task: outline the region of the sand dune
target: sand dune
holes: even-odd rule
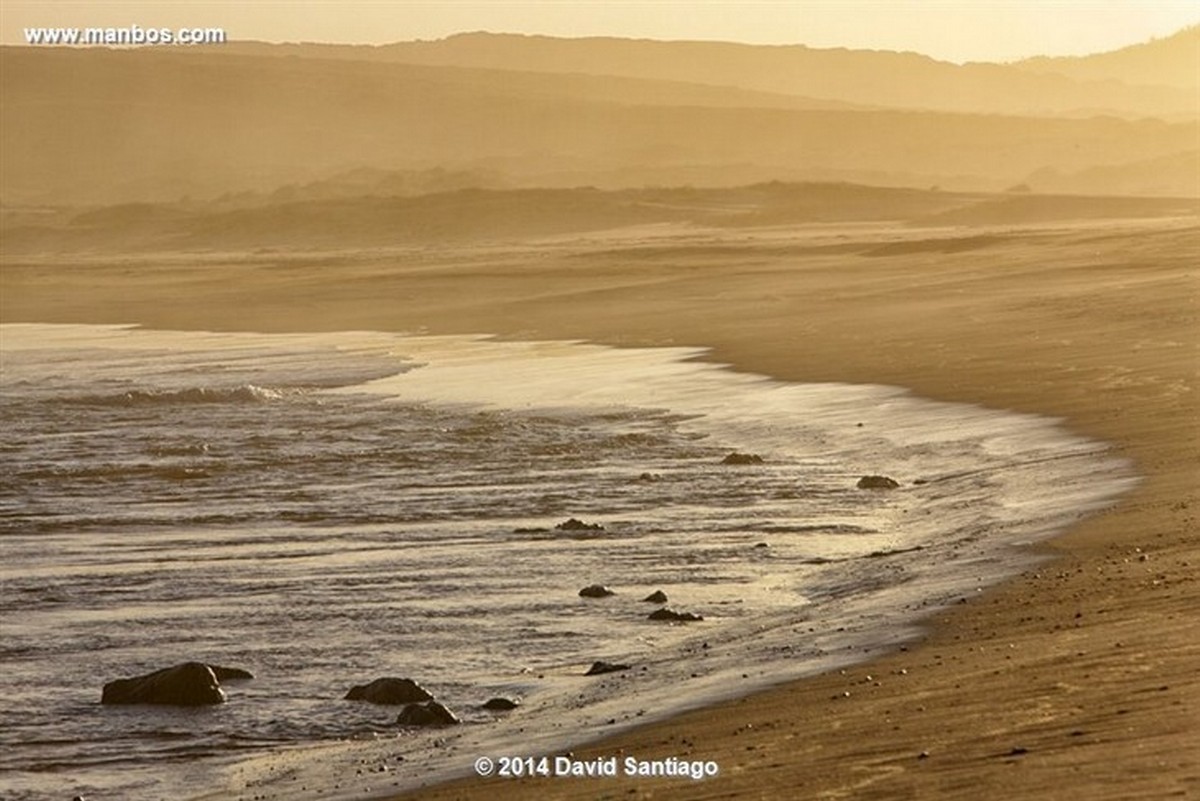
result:
[[[508,241],[649,225],[676,224],[701,229],[734,229],[819,223],[898,221],[918,225],[1007,225],[1096,218],[1186,216],[1200,213],[1200,200],[1163,198],[984,195],[838,184],[788,184],[779,182],[727,189],[668,188],[612,191],[585,189],[465,190],[416,196],[363,196],[281,203],[268,196],[201,204],[123,204],[43,219],[35,215],[10,214],[0,226],[7,254],[231,250],[274,249],[353,250],[368,247]]]

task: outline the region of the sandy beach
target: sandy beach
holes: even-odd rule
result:
[[[368,330],[487,333],[518,339],[577,339],[618,346],[708,346],[711,360],[783,380],[894,384],[931,398],[1061,418],[1066,429],[1108,443],[1131,462],[1144,481],[1113,509],[1088,517],[1039,550],[1043,564],[933,616],[921,641],[895,653],[865,653],[863,665],[693,712],[575,750],[577,759],[622,756],[715,760],[720,776],[697,782],[659,779],[471,779],[418,791],[415,798],[837,798],[1004,797],[1073,799],[1184,798],[1200,792],[1200,630],[1193,614],[1198,602],[1197,319],[1195,266],[1200,249],[1195,217],[924,229],[874,223],[723,230],[664,225],[512,243],[318,253],[268,252],[7,258],[0,274],[0,317],[6,322],[138,323],[151,328],[255,331]]]

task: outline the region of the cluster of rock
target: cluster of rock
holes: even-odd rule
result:
[[[396,720],[399,725],[414,726],[442,726],[459,724],[460,720],[448,707],[436,700],[430,692],[413,680],[406,678],[385,677],[374,680],[368,684],[352,687],[345,697],[346,700],[355,700],[384,705],[404,705]],[[480,706],[490,711],[509,711],[518,707],[520,702],[512,699],[496,697],[490,699]]]
[[[225,703],[228,698],[220,682],[255,678],[250,671],[192,661],[162,669],[145,675],[111,681],[103,686],[101,703],[106,705],[125,704],[150,704],[180,706],[199,706]],[[459,718],[427,690],[409,678],[382,677],[365,684],[351,687],[343,699],[382,705],[404,706],[397,718],[397,724],[411,726],[444,726],[460,723]],[[693,622],[703,620],[702,615],[677,611],[663,606],[647,616],[650,621]],[[605,531],[602,525],[571,518],[555,526],[556,531],[587,532]],[[603,584],[593,584],[581,589],[578,596],[588,598],[607,598],[617,593]],[[585,675],[594,675],[629,670],[630,665],[597,661]],[[496,697],[484,703],[481,708],[491,711],[509,711],[519,706],[516,700]],[[732,453],[722,461],[726,464],[757,464],[763,461],[758,455]],[[640,600],[647,603],[667,604],[667,594],[658,590]]]
[[[647,620],[662,622],[682,623],[704,621],[703,616],[689,612],[679,612],[664,606],[647,615]],[[631,666],[627,664],[602,661],[595,661],[584,675],[592,676],[629,670]],[[605,585],[595,584],[582,588],[578,593],[580,597],[591,598],[604,598],[616,595],[615,591]],[[657,590],[641,599],[641,603],[666,604],[668,600],[667,594],[661,590]]]
[[[197,706],[223,703],[228,699],[220,684],[222,680],[252,679],[253,675],[248,671],[196,662],[188,662],[138,677],[114,680],[103,685],[101,704],[151,704],[181,706]],[[458,724],[460,720],[454,713],[417,682],[407,678],[383,677],[350,689],[343,699],[383,705],[404,705],[395,722],[407,726],[442,726]],[[520,705],[516,700],[498,697],[490,699],[481,706],[488,711],[509,711]]]

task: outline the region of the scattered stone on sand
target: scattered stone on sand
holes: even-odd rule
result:
[[[603,525],[596,523],[587,523],[575,518],[571,518],[555,526],[555,530],[566,531],[604,531]]]
[[[668,600],[668,596],[662,590],[657,590],[641,600],[644,602],[665,604]]]
[[[102,691],[101,704],[152,704],[186,706],[198,706],[225,703],[226,696],[212,667],[201,662],[188,662],[138,677],[114,680],[105,684]]]
[[[629,670],[631,666],[626,664],[613,663],[602,661],[595,661],[585,674],[590,676]]]
[[[415,703],[407,705],[399,714],[396,722],[401,725],[412,726],[442,726],[459,724],[460,721],[449,709],[439,702],[433,700],[423,703]]]
[[[375,704],[386,705],[412,704],[432,700],[434,696],[414,681],[407,678],[384,677],[373,680],[369,684],[353,686],[345,695],[344,700],[364,701]]]
[[[733,452],[724,457],[721,463],[725,465],[743,465],[762,464],[764,461],[762,457],[756,454],[746,454],[737,452]]]
[[[688,612],[678,612],[665,607],[650,614],[647,619],[658,621],[681,622],[691,622],[702,621],[705,619],[700,615]]]
[[[862,558],[881,558],[910,553],[924,550],[925,546],[921,545],[909,546],[911,547],[886,550],[881,550],[873,551],[867,554]]]
[[[485,702],[482,706],[485,709],[491,711],[511,711],[519,706],[519,701],[512,699],[501,697],[494,697]]]
[[[600,598],[607,597],[617,594],[613,590],[606,586],[598,584],[594,584],[583,588],[578,593],[580,597],[593,598]]]
[[[759,542],[752,546],[756,549],[767,549],[771,546],[766,542]]]
[[[885,490],[895,489],[900,486],[899,482],[889,477],[880,475],[868,475],[860,478],[855,486],[860,489]]]
[[[638,481],[643,482],[654,482],[659,481],[661,477],[660,475],[648,472],[643,472],[638,476]]]

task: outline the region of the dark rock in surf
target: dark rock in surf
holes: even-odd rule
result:
[[[869,475],[861,477],[856,485],[858,489],[887,490],[895,489],[900,486],[899,482],[889,477],[880,475]]]
[[[511,711],[519,706],[519,701],[501,697],[496,697],[488,700],[481,706],[485,709],[491,711]]]
[[[617,663],[611,663],[602,661],[598,661],[593,663],[589,670],[584,674],[590,676],[623,671],[631,669],[629,665]]]
[[[364,701],[381,705],[413,704],[432,700],[434,696],[414,681],[407,678],[384,677],[376,679],[367,684],[352,687],[345,696],[344,700]]]
[[[662,590],[657,590],[641,600],[643,602],[656,603],[660,604],[668,602],[668,597]]]
[[[575,518],[571,518],[556,525],[555,529],[561,531],[603,531],[604,527],[600,524],[594,523],[586,523]]]
[[[403,709],[398,716],[396,722],[401,725],[412,726],[443,726],[459,724],[460,721],[447,707],[436,701],[410,704]]]
[[[735,452],[724,457],[721,463],[725,465],[746,465],[761,464],[765,462],[762,457],[756,454],[746,454]]]
[[[209,665],[217,679],[221,682],[233,680],[248,680],[256,678],[250,671],[244,669],[213,665]]]
[[[678,612],[665,607],[652,613],[648,617],[649,620],[657,621],[680,622],[695,622],[704,620],[703,616],[688,612]]]
[[[580,590],[578,594],[580,597],[593,598],[602,598],[612,596],[617,593],[606,586],[598,584],[593,584]]]
[[[198,706],[219,704],[226,701],[226,696],[212,667],[199,662],[188,662],[138,677],[114,680],[105,684],[102,691],[101,704],[150,704],[184,706]]]

